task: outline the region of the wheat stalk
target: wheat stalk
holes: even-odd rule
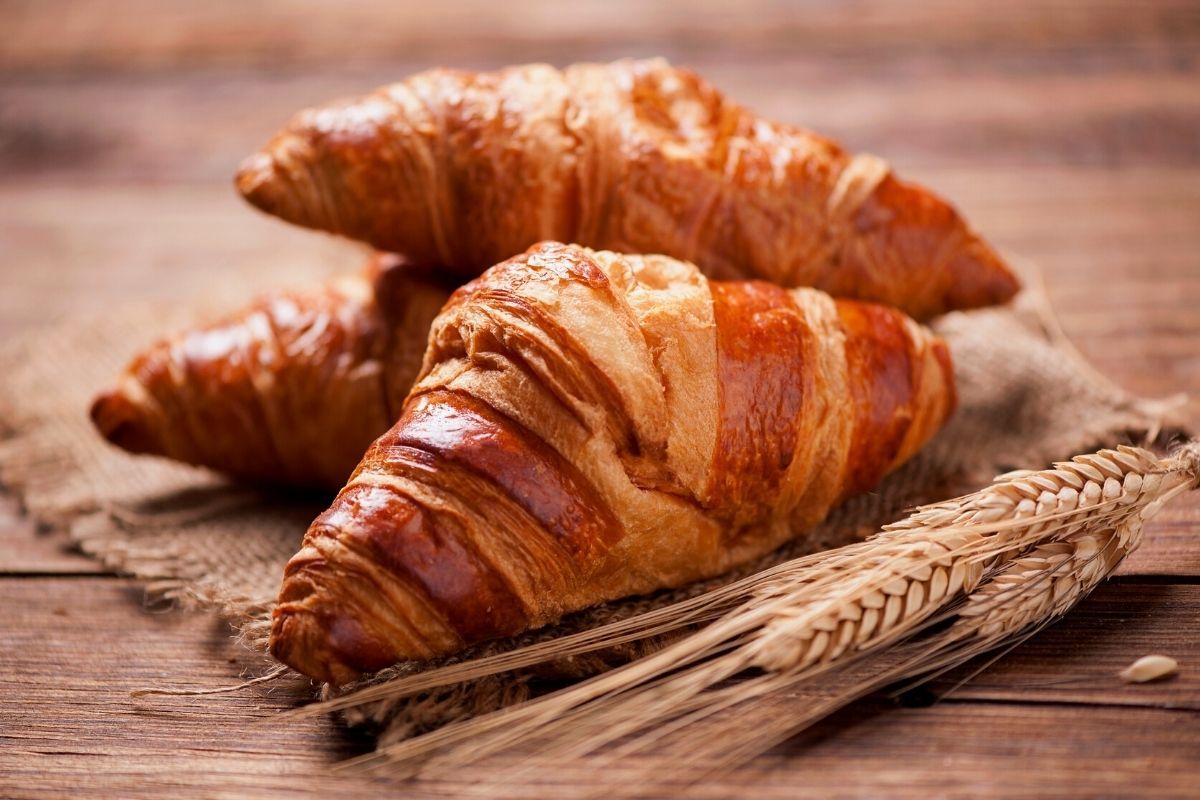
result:
[[[839,602],[821,617],[790,601],[762,631],[753,664],[775,671],[798,670],[837,659],[847,651],[872,647],[893,633],[905,631],[943,605],[947,598],[971,592],[981,581],[985,567],[1002,561],[1035,542],[1051,535],[1057,542],[1056,557],[1065,558],[1073,535],[1107,523],[1115,525],[1157,501],[1163,487],[1157,459],[1146,450],[1126,448],[1081,456],[1042,472],[1023,471],[1000,476],[993,485],[971,495],[922,509],[903,521],[887,527],[876,543],[895,538],[893,547],[882,547],[869,563],[854,566],[855,573],[874,587],[862,594],[846,582],[835,595]],[[990,581],[1021,585],[1021,576],[994,576]],[[1030,561],[1029,577],[1039,573]]]
[[[1194,444],[1163,461],[1144,450],[1126,447],[1080,456],[1044,471],[1009,473],[975,494],[923,508],[867,541],[791,562],[674,607],[570,637],[557,649],[552,642],[492,658],[431,671],[334,702],[340,706],[398,696],[606,645],[667,632],[721,614],[711,624],[649,656],[555,693],[388,746],[350,763],[404,773],[439,774],[456,771],[516,744],[536,748],[537,758],[526,758],[518,769],[583,757],[600,764],[667,748],[679,754],[671,760],[677,770],[720,769],[750,757],[861,695],[895,681],[945,670],[1049,622],[1078,602],[1139,544],[1142,523],[1172,497],[1200,481],[1200,447]],[[800,713],[772,713],[755,704],[799,689],[820,696]],[[728,736],[716,736],[708,723],[740,713],[753,714],[750,732],[732,746]]]
[[[804,675],[779,674],[782,680],[764,680],[754,700],[762,701],[743,710],[742,715],[753,719],[736,743],[713,747],[713,726],[694,725],[673,740],[668,751],[659,753],[662,764],[670,764],[676,779],[695,780],[707,773],[724,770],[773,746],[857,698],[885,686],[920,675],[923,681],[963,664],[977,656],[1006,643],[1019,643],[1069,610],[1103,580],[1141,541],[1141,519],[1135,516],[1106,531],[1090,529],[1067,535],[1064,539],[1044,542],[1005,564],[951,612],[941,616],[954,618],[953,625],[941,632],[914,637],[891,650],[878,649],[830,676],[827,684],[813,687],[820,696],[816,702],[787,714],[769,713],[770,704],[788,703],[783,695],[803,684]],[[662,737],[643,736],[621,751],[639,750]],[[721,725],[732,724],[728,718],[719,720]]]

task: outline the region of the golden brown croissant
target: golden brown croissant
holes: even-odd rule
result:
[[[695,262],[711,277],[724,280],[754,278],[894,305],[920,320],[942,312],[1003,302],[1015,293],[1018,284],[998,254],[969,228],[953,207],[922,187],[901,181],[876,157],[850,155],[832,141],[796,127],[768,122],[739,106],[694,74],[657,59],[578,65],[560,71],[545,65],[525,65],[487,74],[433,69],[362,98],[302,112],[263,151],[247,160],[237,176],[238,189],[256,207],[294,223],[342,234],[469,277],[541,240],[553,239],[630,253],[661,253]]]
[[[90,410],[95,425],[110,441],[132,452],[155,454],[220,470],[258,483],[329,488],[341,487],[369,444],[395,421],[420,366],[429,326],[450,292],[422,271],[413,269],[396,256],[376,256],[361,273],[335,279],[314,290],[269,294],[228,318],[159,342],[135,358],[120,379],[117,388],[98,397]]]
[[[954,407],[953,373],[944,343],[896,310],[758,282],[708,282],[694,266],[661,256],[626,256],[547,242],[494,268],[454,294],[434,323],[423,371],[396,424],[374,443],[332,506],[315,520],[288,567],[274,617],[271,647],[275,657],[314,678],[339,683],[403,659],[425,659],[551,622],[563,614],[601,601],[712,576],[768,551],[818,521],[843,497],[872,488],[881,476],[913,454],[939,427]]]

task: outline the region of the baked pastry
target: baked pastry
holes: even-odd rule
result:
[[[1017,281],[1001,259],[945,201],[918,185],[900,181],[878,157],[850,155],[834,142],[797,127],[769,122],[731,101],[695,74],[658,59],[575,65],[561,71],[539,63],[490,72],[428,70],[362,98],[303,111],[237,174],[237,188],[254,206],[291,222],[348,236],[451,272],[463,280],[541,240],[553,239],[629,253],[661,253],[691,261],[717,280],[764,279],[785,286],[812,286],[838,296],[888,303],[921,320],[946,311],[1001,303],[1016,293]]]
[[[371,446],[345,488],[309,529],[302,548],[289,562],[273,620],[271,651],[278,659],[313,678],[339,684],[403,659],[425,659],[552,622],[565,613],[607,600],[706,578],[761,555],[820,520],[846,496],[871,489],[883,475],[908,458],[938,429],[954,407],[953,373],[945,343],[895,309],[761,282],[710,282],[692,265],[662,256],[627,256],[546,242],[497,266],[455,293],[434,322],[422,372],[396,424]]]
[[[154,454],[222,471],[255,483],[334,489],[341,487],[369,444],[395,421],[420,366],[430,324],[450,292],[435,279],[393,255],[378,255],[358,274],[339,277],[314,290],[274,293],[221,320],[155,343],[131,362],[114,389],[97,397],[90,412],[97,429],[109,440],[130,452]]]

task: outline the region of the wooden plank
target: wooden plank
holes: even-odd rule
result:
[[[883,709],[871,715],[872,706],[862,703],[782,747],[773,770],[761,777],[753,765],[719,783],[712,796],[736,796],[750,786],[755,797],[1060,797],[1186,797],[1194,790],[1196,778],[1195,754],[1200,746],[1200,720],[1196,715],[1158,710],[979,704],[945,704],[920,710]]]
[[[752,797],[776,800],[795,798],[1017,798],[1021,797],[1090,798],[1102,797],[1193,798],[1196,775],[1194,755],[1200,740],[1197,717],[1162,710],[962,704],[915,710],[860,704],[767,756],[730,773],[712,776],[689,789],[686,796],[711,800]],[[172,742],[178,752],[164,759],[158,749],[115,750],[91,755],[70,745],[51,753],[9,748],[0,761],[5,770],[0,786],[18,796],[72,799],[83,785],[93,794],[135,798],[178,797],[303,797],[375,798],[392,795],[414,798],[480,796],[521,798],[565,796],[567,789],[603,795],[606,789],[628,785],[630,764],[601,769],[538,770],[528,783],[514,781],[499,785],[389,783],[329,772],[330,764],[301,749],[264,753],[243,749],[244,731],[231,722],[217,750]],[[290,743],[290,736],[262,726],[252,734]],[[683,796],[682,788],[669,786],[661,796]],[[189,730],[191,720],[173,719],[176,729]]]
[[[143,612],[140,588],[132,581],[109,579],[0,579],[0,604],[8,610],[0,634],[0,719],[0,796],[52,796],[68,794],[83,784],[101,796],[151,796],[169,787],[238,793],[267,783],[281,789],[305,774],[319,775],[332,761],[364,749],[363,741],[340,734],[330,720],[316,720],[280,726],[263,724],[273,712],[292,706],[308,694],[307,681],[229,696],[131,699],[128,692],[147,685],[210,688],[236,683],[242,670],[260,665],[260,659],[231,642],[228,628],[206,615]]]
[[[923,165],[990,166],[1030,165],[1157,166],[1200,165],[1200,109],[1195,100],[1195,71],[1179,71],[1169,60],[1115,70],[1098,70],[1058,65],[1011,75],[951,69],[916,58],[911,63],[868,59],[837,66],[803,50],[777,60],[730,59],[717,52],[686,61],[740,102],[771,118],[803,125],[839,139],[852,148],[884,155],[906,172]],[[0,79],[0,176],[72,177],[84,170],[92,179],[153,181],[209,180],[227,185],[237,163],[260,146],[298,110],[344,96],[354,96],[434,65],[491,68],[508,62],[402,59],[376,64],[355,63],[302,73],[193,71],[113,79],[75,75]]]
[[[772,117],[805,124],[892,159],[898,169],[952,197],[997,244],[1041,263],[1066,332],[1103,373],[1145,396],[1192,392],[1185,418],[1200,424],[1200,271],[1200,138],[1195,86],[1200,7],[1188,0],[976,4],[942,0],[919,4],[698,1],[689,8],[618,0],[489,4],[452,0],[426,7],[362,0],[330,5],[216,0],[185,9],[148,0],[77,0],[73,3],[0,0],[6,35],[0,49],[0,239],[6,266],[0,274],[0,336],[126,303],[186,300],[220,286],[233,295],[355,264],[352,248],[269,220],[245,209],[228,186],[232,167],[299,107],[365,89],[437,63],[481,68],[534,59],[565,62],[653,52],[699,68],[732,95]],[[864,702],[744,768],[698,787],[704,797],[1195,796],[1200,742],[1194,626],[1198,602],[1200,497],[1179,498],[1149,527],[1146,545],[1121,569],[1126,581],[1107,585],[1073,615],[1014,652],[950,699],[929,709]],[[426,791],[329,777],[332,761],[371,746],[325,720],[280,724],[270,716],[306,693],[302,684],[212,698],[129,701],[127,690],[149,682],[208,687],[223,685],[252,663],[209,616],[143,613],[135,584],[104,577],[53,579],[2,577],[0,581],[0,796],[134,796],[423,795]],[[0,571],[56,572],[79,568],[0,504]],[[1179,658],[1184,671],[1170,682],[1134,687],[1112,685],[1114,670],[1153,649]],[[624,777],[618,768],[599,775],[553,773],[546,780],[604,784]],[[1187,586],[1144,582],[1162,575],[1187,578]],[[513,796],[556,794],[513,784]]]
[[[1147,525],[1144,544],[1122,564],[1116,574],[1124,576],[1164,575],[1169,576],[1200,576],[1200,548],[1197,543],[1200,532],[1200,492],[1193,492],[1175,500]]]
[[[686,5],[615,0],[586,0],[565,5],[548,0],[521,0],[501,5],[470,0],[446,0],[435,5],[391,4],[378,0],[355,0],[331,5],[270,0],[249,7],[234,0],[217,0],[184,8],[143,0],[75,0],[71,3],[8,0],[4,5],[7,34],[0,65],[12,69],[96,68],[157,69],[179,64],[270,65],[392,58],[398,53],[459,58],[483,53],[513,59],[535,48],[542,59],[599,49],[620,54],[664,49],[683,55],[717,50],[778,56],[799,51],[845,56],[881,51],[970,54],[972,61],[997,50],[1070,51],[1085,46],[1103,46],[1115,52],[1146,44],[1170,43],[1182,47],[1197,40],[1200,16],[1187,0],[1158,0],[1138,4],[1134,14],[1126,2],[1092,2],[1082,6],[1070,0],[1036,0],[1002,5],[934,0],[915,5],[868,0],[849,5],[819,2],[781,4],[765,0],[746,0],[735,7],[717,0],[696,0]]]
[[[958,201],[976,225],[1005,249],[1040,265],[1050,298],[1064,330],[1081,352],[1100,372],[1131,391],[1144,396],[1165,397],[1185,392],[1189,396],[1180,414],[1194,429],[1200,421],[1200,354],[1193,345],[1200,328],[1200,275],[1195,256],[1200,243],[1200,232],[1185,216],[1200,212],[1200,191],[1164,171],[1131,169],[1109,172],[1098,170],[1025,169],[965,171],[929,167],[916,174]]]
[[[195,302],[195,298],[241,303],[255,291],[310,281],[332,272],[357,269],[366,258],[361,248],[321,234],[299,229],[248,210],[229,187],[70,186],[0,185],[0,237],[8,262],[21,267],[4,272],[4,291],[0,293],[0,336],[116,308],[158,302]]]
[[[198,614],[148,614],[140,610],[140,592],[131,582],[107,579],[0,579],[0,603],[8,610],[0,639],[0,795],[66,797],[84,784],[92,793],[125,796],[263,796],[286,791],[291,796],[374,797],[385,788],[353,777],[330,779],[331,763],[368,747],[327,720],[269,722],[275,711],[291,707],[306,693],[303,685],[292,683],[208,698],[128,698],[129,690],[150,684],[203,688],[226,685],[256,660],[230,643],[225,628]],[[1136,785],[1139,796],[1171,796],[1196,778],[1195,754],[1200,746],[1200,715],[1160,709],[1086,705],[1028,705],[988,702],[947,702],[928,708],[899,708],[879,701],[860,704],[738,771],[709,781],[696,792],[700,797],[889,796],[1096,796],[1128,793]],[[1149,596],[1135,611],[1138,623],[1103,632],[1099,626],[1133,618],[1102,599],[1080,625],[1091,632],[1078,656],[1035,650],[1038,659],[1057,658],[1056,670],[1089,669],[1099,652],[1121,637],[1154,637],[1195,618],[1195,592]],[[597,774],[555,771],[541,779],[598,784],[620,779],[620,769]],[[1127,596],[1136,587],[1114,587]],[[512,785],[513,795],[529,794]]]
[[[1043,631],[958,688],[952,688],[978,670],[988,658],[947,676],[931,687],[932,695],[949,697],[955,701],[973,700],[1120,705],[1200,711],[1200,638],[1196,634],[1195,620],[1200,619],[1200,585],[1149,585],[1117,582],[1103,585],[1061,621]],[[1175,658],[1181,666],[1175,678],[1137,685],[1123,683],[1116,674],[1140,657],[1157,653]]]

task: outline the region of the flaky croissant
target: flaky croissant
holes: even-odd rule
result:
[[[337,278],[313,290],[278,293],[260,298],[239,313],[154,344],[128,365],[116,388],[97,397],[90,412],[95,425],[110,441],[132,452],[154,454],[216,469],[258,483],[335,489],[342,486],[369,444],[395,421],[419,369],[429,327],[450,291],[423,271],[414,269],[395,256],[379,255],[358,274]]]
[[[601,601],[712,576],[768,551],[818,521],[842,498],[872,488],[884,474],[913,454],[940,426],[954,406],[953,375],[945,343],[894,309],[758,282],[708,282],[694,266],[661,256],[627,256],[546,242],[494,268],[454,294],[434,323],[423,371],[397,423],[373,444],[332,506],[315,520],[288,567],[273,620],[271,650],[277,658],[311,677],[339,684],[402,659],[424,659],[551,622],[563,614]]]
[[[545,65],[517,66],[490,73],[432,70],[359,99],[304,111],[239,171],[236,186],[252,204],[287,221],[351,237],[469,277],[541,240],[553,239],[630,253],[661,253],[692,261],[716,279],[764,279],[785,286],[812,286],[835,295],[892,304],[921,320],[945,311],[1002,303],[1015,293],[1018,283],[996,252],[970,229],[953,207],[922,187],[901,181],[876,157],[850,155],[832,141],[796,127],[769,122],[739,106],[694,74],[656,59],[578,65],[560,71]]]

